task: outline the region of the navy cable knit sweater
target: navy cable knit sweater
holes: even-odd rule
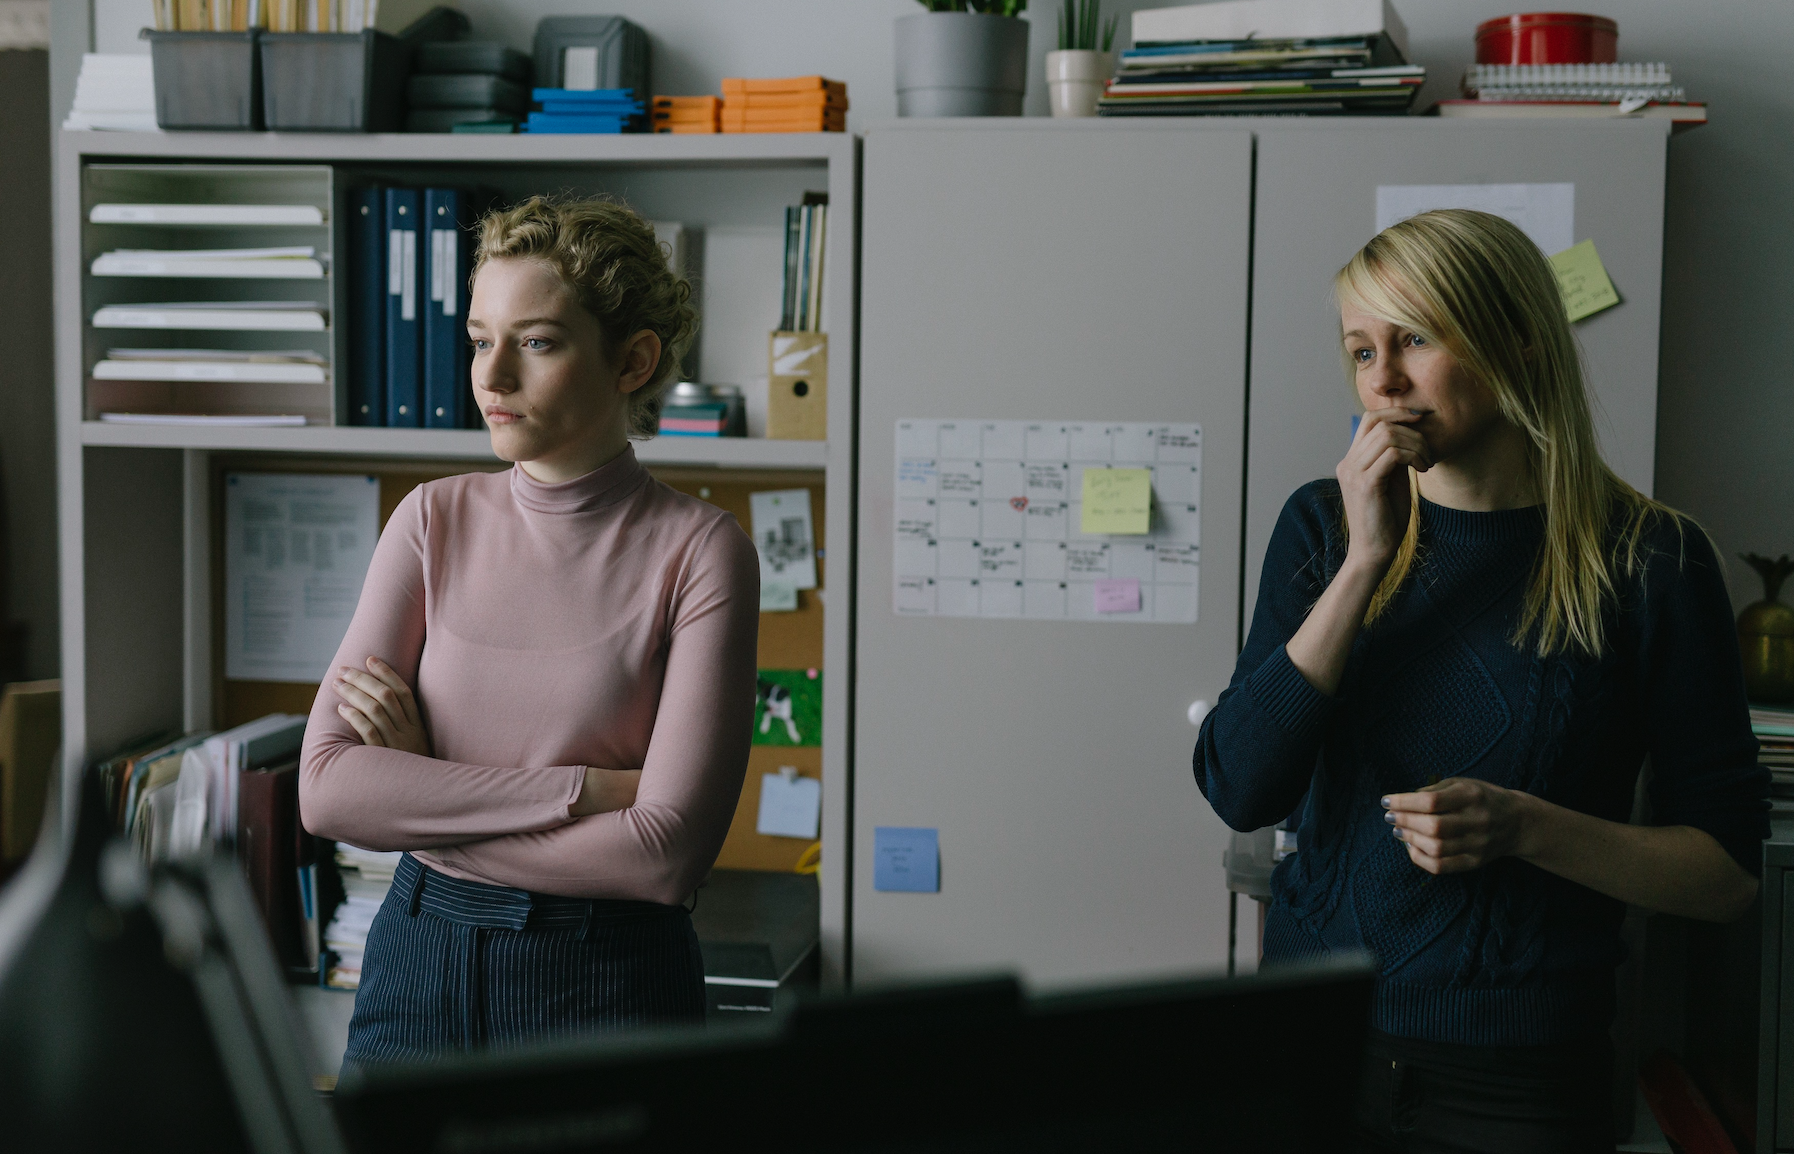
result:
[[[1510,642],[1544,525],[1541,508],[1475,514],[1420,502],[1420,551],[1407,581],[1384,615],[1355,641],[1337,697],[1322,696],[1295,670],[1284,649],[1344,559],[1338,483],[1323,480],[1301,488],[1286,504],[1268,547],[1253,625],[1230,686],[1203,724],[1193,763],[1198,784],[1221,818],[1242,831],[1297,817],[1299,851],[1278,865],[1264,933],[1267,963],[1341,949],[1370,949],[1380,961],[1373,1027],[1396,1036],[1481,1045],[1547,1045],[1605,1031],[1613,1011],[1613,969],[1621,959],[1622,903],[1510,857],[1468,873],[1434,877],[1414,866],[1384,820],[1379,798],[1453,776],[1477,777],[1600,817],[1624,823],[1631,816],[1641,763],[1650,758],[1649,797],[1652,824],[1692,826],[1710,833],[1751,874],[1760,873],[1760,844],[1767,835],[1768,773],[1757,765],[1729,602],[1716,558],[1701,531],[1662,518],[1645,533],[1648,564],[1607,611],[1607,652],[1598,660],[1569,654],[1543,658]]]

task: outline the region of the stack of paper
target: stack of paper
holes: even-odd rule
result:
[[[63,128],[126,131],[157,131],[153,74],[150,55],[144,54],[89,54],[83,56],[71,110],[64,122]]]
[[[94,276],[191,277],[282,279],[322,279],[324,268],[315,246],[277,246],[258,248],[149,250],[139,249],[118,249],[95,257],[91,270]]]
[[[205,381],[300,384],[327,382],[326,358],[309,350],[262,351],[172,348],[115,348],[108,350],[107,358],[95,364],[92,376],[98,380],[159,381]]]
[[[324,307],[312,301],[214,301],[210,302],[158,302],[130,305],[110,305],[96,310],[92,322],[93,328],[276,331],[322,331],[326,329],[328,313]]]
[[[819,76],[805,76],[779,79],[751,79],[727,78],[722,81],[723,98],[721,125],[723,132],[845,132],[845,118],[848,107],[846,84]]]
[[[643,103],[633,98],[631,89],[599,89],[585,90],[538,88],[532,90],[532,98],[541,108],[529,114],[524,131],[531,133],[576,134],[586,133],[609,134],[641,131],[646,127]]]
[[[336,859],[345,894],[324,934],[324,945],[335,957],[325,980],[328,986],[344,989],[358,989],[368,931],[391,886],[401,853],[364,850],[339,842]]]
[[[99,421],[106,423],[153,426],[273,427],[300,427],[309,423],[303,414],[258,415],[254,414],[207,414],[141,413],[109,411],[98,414]]]
[[[720,132],[721,98],[714,96],[655,96],[652,103],[652,126],[655,133],[694,134],[714,134]]]

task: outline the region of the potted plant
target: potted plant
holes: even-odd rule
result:
[[[927,11],[896,20],[895,75],[899,117],[1021,116],[1026,85],[1029,24],[1021,16],[1027,0],[919,0]]]
[[[1057,117],[1095,117],[1105,82],[1113,73],[1112,45],[1120,16],[1112,16],[1105,22],[1101,21],[1100,0],[1062,0],[1058,23],[1058,50],[1046,53],[1045,66],[1052,116]]]

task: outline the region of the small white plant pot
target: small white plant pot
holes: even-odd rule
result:
[[[1097,115],[1098,101],[1103,92],[1105,83],[1113,74],[1113,54],[1091,50],[1059,50],[1046,52],[1045,67],[1052,117],[1091,117]]]

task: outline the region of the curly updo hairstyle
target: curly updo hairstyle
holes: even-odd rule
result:
[[[652,379],[628,396],[628,434],[635,439],[654,437],[666,389],[679,378],[681,358],[698,330],[698,314],[690,304],[691,286],[673,269],[650,224],[628,206],[608,198],[561,199],[536,196],[512,207],[490,211],[480,222],[473,276],[491,258],[535,260],[552,270],[599,323],[610,355],[618,355],[623,341],[643,329],[654,332],[663,348]]]

